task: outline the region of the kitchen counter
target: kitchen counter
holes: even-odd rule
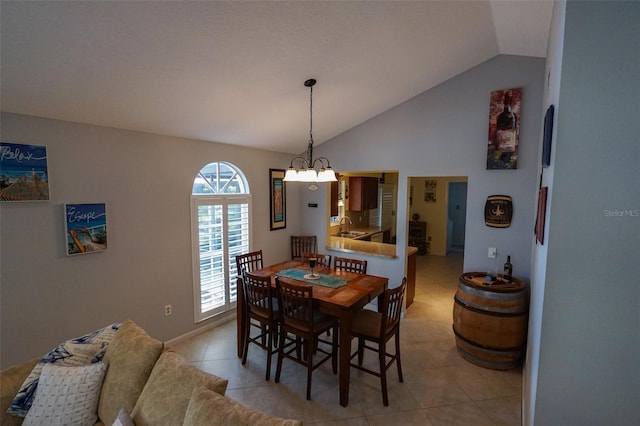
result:
[[[337,237],[332,236],[327,239],[326,249],[330,251],[334,251],[352,253],[356,252],[376,256],[392,258],[396,258],[396,246],[392,244],[364,241],[358,239]]]

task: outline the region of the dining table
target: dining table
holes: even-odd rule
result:
[[[259,269],[251,271],[252,274],[272,277],[272,286],[275,286],[275,277],[279,276],[279,280],[295,284],[305,285],[312,284],[314,305],[321,312],[337,317],[339,321],[339,362],[338,369],[340,406],[347,407],[349,399],[350,363],[351,355],[351,325],[354,314],[370,302],[377,298],[377,306],[381,308],[383,295],[388,286],[388,278],[372,275],[362,274],[341,270],[318,264],[312,271],[321,278],[311,279],[304,277],[311,272],[308,262],[293,260],[287,260]],[[237,314],[238,338],[237,343],[238,357],[242,356],[245,331],[245,321],[249,321],[240,277],[237,290],[238,297]]]

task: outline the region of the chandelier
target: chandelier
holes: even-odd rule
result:
[[[326,157],[321,157],[313,158],[312,111],[312,101],[313,87],[316,83],[316,79],[309,79],[304,82],[304,86],[310,88],[310,135],[307,149],[306,158],[299,156],[294,157],[290,162],[290,166],[285,175],[284,181],[311,182],[322,182],[337,181],[335,173],[331,167],[329,161]],[[293,167],[296,161],[300,164],[299,168]]]

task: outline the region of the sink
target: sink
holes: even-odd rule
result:
[[[346,238],[355,238],[360,237],[367,234],[366,232],[352,231],[348,231],[350,232],[339,232],[332,235],[334,236]]]

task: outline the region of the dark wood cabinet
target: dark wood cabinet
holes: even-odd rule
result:
[[[361,177],[351,176],[349,179],[349,210],[354,211],[360,211],[374,209],[378,207],[378,178],[372,177]]]
[[[330,182],[330,216],[338,216],[339,214],[338,204],[339,198],[339,176],[337,181]]]
[[[416,279],[416,254],[415,252],[408,256],[407,267],[407,272],[406,276],[407,280],[406,294],[406,298],[405,305],[407,308],[413,303],[415,295]]]
[[[418,247],[418,255],[423,255],[427,253],[427,223],[423,221],[409,221],[409,246]]]

